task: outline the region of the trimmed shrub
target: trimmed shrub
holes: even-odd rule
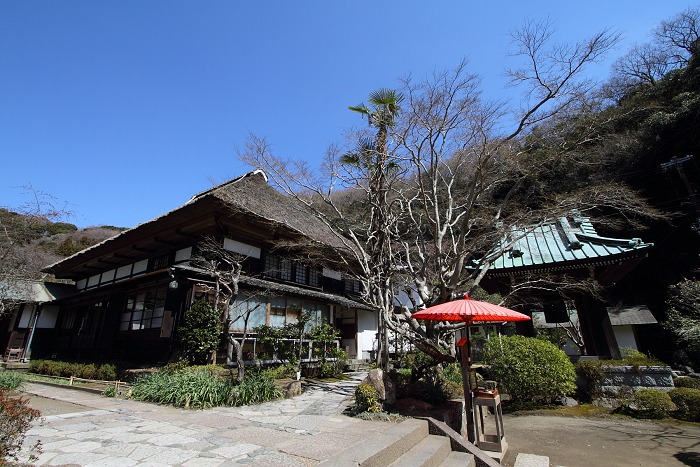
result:
[[[700,389],[684,388],[675,388],[668,392],[671,399],[678,409],[673,415],[677,418],[690,421],[700,421]]]
[[[577,385],[577,395],[580,400],[590,402],[601,397],[602,391],[602,382],[605,376],[602,366],[601,361],[581,361],[576,363],[575,370],[577,377],[576,383]]]
[[[498,381],[499,386],[504,386],[514,401],[552,402],[556,397],[572,393],[576,388],[575,382],[576,378],[574,367],[564,352],[559,349],[552,343],[533,338],[515,335],[516,336],[505,336],[489,339],[483,349],[484,361],[490,365],[489,372],[489,378]]]
[[[358,412],[367,412],[376,413],[382,411],[382,406],[379,400],[379,394],[375,387],[368,384],[361,384],[356,387],[355,394],[355,398],[356,408]]]
[[[679,388],[683,388],[700,389],[700,378],[695,378],[686,376],[682,376],[675,379],[674,382],[675,387]]]
[[[222,330],[222,326],[220,317],[221,313],[212,306],[208,301],[202,300],[195,302],[185,314],[184,321],[178,332],[178,337],[181,344],[184,354],[189,361],[198,364],[203,364],[207,362],[210,356],[218,347]]]
[[[0,374],[0,389],[12,390],[16,389],[22,385],[24,381],[22,374],[17,372],[11,371],[2,371]]]
[[[635,415],[641,418],[659,419],[664,418],[667,414],[676,408],[667,392],[659,390],[647,388],[641,388],[635,392],[633,400],[636,410]]]
[[[27,432],[31,426],[31,422],[42,415],[39,411],[29,407],[28,400],[20,397],[11,397],[6,390],[0,388],[0,465],[5,465],[5,461],[10,460],[18,461],[17,455],[23,445]],[[34,453],[41,453],[38,443],[29,449],[31,461],[38,459]]]
[[[48,360],[31,360],[29,371],[33,373],[62,377],[75,377],[79,378],[112,381],[116,380],[117,375],[115,365],[111,364],[103,364],[98,366],[93,363],[76,363]]]

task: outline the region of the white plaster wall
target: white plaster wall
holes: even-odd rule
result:
[[[635,350],[638,350],[637,344],[632,325],[620,325],[616,326],[612,326],[613,332],[614,332],[618,347],[621,351],[623,347],[630,347]]]
[[[370,351],[375,350],[376,346],[375,340],[378,329],[377,318],[376,314],[366,310],[357,310],[357,327],[358,331],[357,335],[358,343],[358,358],[366,359],[370,358]]]

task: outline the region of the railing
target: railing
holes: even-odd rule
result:
[[[256,363],[267,364],[278,363],[282,362],[273,354],[271,359],[261,359],[257,357],[266,351],[260,347],[268,345],[262,343],[255,337],[247,337],[243,343],[244,362],[248,364]],[[313,355],[313,347],[314,341],[309,339],[301,339],[302,353],[301,361],[307,363],[320,360]],[[336,350],[340,347],[340,340],[336,340],[329,348]],[[287,342],[299,343],[299,339],[280,339]]]

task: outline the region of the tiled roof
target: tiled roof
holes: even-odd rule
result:
[[[498,272],[531,267],[553,267],[570,265],[574,263],[594,263],[618,258],[622,255],[627,255],[647,249],[653,245],[638,238],[624,239],[599,236],[588,218],[582,217],[562,218],[553,222],[522,229],[514,228],[509,236],[501,241],[503,247],[512,246],[492,262],[490,269]]]
[[[654,324],[658,322],[646,305],[625,306],[621,305],[616,307],[607,307],[607,312],[612,326],[623,325]]]

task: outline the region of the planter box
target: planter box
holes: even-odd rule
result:
[[[674,388],[671,370],[670,366],[641,366],[637,367],[629,366],[610,366],[604,365],[602,368],[605,374],[601,384],[602,393],[617,393],[621,387],[629,387],[635,390],[642,388],[650,388],[668,391]]]

